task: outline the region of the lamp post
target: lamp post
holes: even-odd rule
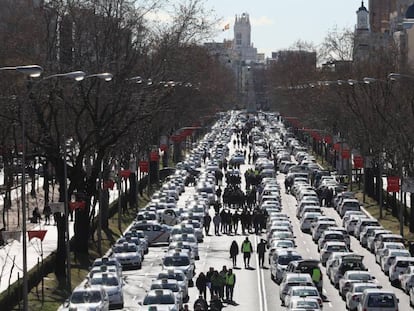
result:
[[[25,161],[26,152],[25,143],[25,116],[23,108],[21,112],[22,128],[22,169],[21,190],[22,212],[22,233],[23,239],[22,244],[23,250],[22,254],[23,258],[23,293],[22,291],[23,299],[23,309],[24,311],[28,310],[28,289],[27,266],[27,243],[26,234],[27,230],[26,225],[26,196]],[[43,71],[42,67],[38,65],[24,65],[26,66],[5,67],[1,67],[0,71],[9,70],[13,70],[32,78],[39,77]]]
[[[64,193],[65,215],[65,230],[66,252],[66,272],[68,292],[71,292],[72,289],[71,284],[71,268],[70,245],[69,220],[69,213],[70,215],[69,206],[68,192],[67,181],[67,157],[66,134],[66,116],[63,119],[63,151],[64,173]],[[72,72],[56,74],[49,76],[43,79],[44,80],[52,78],[67,78],[75,80],[77,82],[83,81],[84,79],[97,77],[106,81],[111,81],[113,77],[111,73],[101,73],[86,75],[86,73],[82,71],[74,71]],[[66,115],[66,104],[64,101],[64,112]],[[99,224],[101,223],[99,214]],[[100,235],[100,229],[98,232]]]

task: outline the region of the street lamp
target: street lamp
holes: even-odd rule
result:
[[[43,69],[41,66],[37,65],[25,65],[21,66],[14,66],[0,67],[0,71],[7,70],[9,70],[16,71],[32,78],[35,78],[40,76],[43,71]]]
[[[71,276],[70,245],[69,222],[69,204],[67,184],[67,158],[66,135],[66,116],[63,120],[63,145],[64,143],[63,151],[64,173],[64,193],[65,215],[65,230],[66,252],[66,267],[67,281],[68,291],[71,292]],[[44,78],[41,80],[47,80],[53,78],[65,78],[72,79],[78,82],[82,81],[87,78],[92,78],[94,77],[102,79],[105,81],[111,81],[113,76],[111,73],[101,73],[86,75],[86,73],[82,71],[72,71],[72,72],[56,74]],[[66,115],[66,103],[64,100],[64,112]]]
[[[21,190],[22,212],[22,233],[23,239],[22,243],[23,251],[22,256],[23,254],[23,309],[24,311],[28,310],[28,289],[27,266],[27,245],[26,234],[27,230],[26,225],[26,196],[25,161],[26,152],[25,143],[25,124],[24,113],[22,109],[21,113],[22,123],[22,169]],[[43,71],[42,67],[38,65],[23,65],[25,66],[5,67],[1,67],[0,71],[9,70],[13,70],[23,74],[29,77],[39,77]]]

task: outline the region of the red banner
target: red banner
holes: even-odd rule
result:
[[[106,190],[108,189],[113,190],[115,183],[113,180],[107,180],[105,181],[104,181],[103,185],[103,189]]]
[[[47,232],[47,230],[28,230],[27,233],[28,233],[29,241],[34,238],[38,238],[42,241],[43,241],[45,236]]]
[[[363,168],[364,164],[363,157],[358,155],[356,156],[354,156],[353,159],[354,167],[358,169]]]
[[[397,176],[388,176],[387,179],[387,192],[399,192],[400,190],[400,178]]]
[[[149,171],[149,162],[147,161],[140,161],[139,164],[140,171],[146,173]]]
[[[159,155],[158,151],[151,151],[150,154],[150,161],[154,161],[155,162],[159,160]]]
[[[160,146],[160,150],[163,151],[169,150],[168,149],[168,145],[166,144],[161,144]]]
[[[341,150],[341,144],[337,143],[336,142],[333,146],[334,150],[338,152]]]
[[[129,170],[120,170],[119,175],[121,177],[126,179],[127,177],[128,179],[131,174],[131,171]]]
[[[84,209],[86,206],[86,202],[84,201],[73,201],[75,202],[70,202],[69,205],[70,210],[73,211],[77,209]]]
[[[351,155],[350,150],[348,149],[343,149],[341,153],[342,158],[345,159],[350,159]]]

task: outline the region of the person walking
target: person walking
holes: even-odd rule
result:
[[[237,256],[239,253],[239,247],[236,241],[237,240],[233,240],[233,241],[230,247],[230,257],[232,260],[233,267],[236,267],[237,263]]]
[[[194,311],[208,311],[208,305],[206,299],[201,296],[201,294],[197,300],[195,300],[193,307]]]
[[[45,225],[50,225],[51,208],[50,208],[49,204],[45,204],[47,205],[44,208],[43,213],[45,217]]]
[[[219,298],[223,300],[224,300],[225,291],[226,283],[226,278],[228,271],[226,266],[223,266],[222,270],[219,273],[220,279],[219,277],[220,282],[219,291]]]
[[[264,260],[266,249],[267,242],[263,239],[261,239],[260,243],[258,243],[257,247],[257,251],[259,259],[259,267],[262,268],[264,267]]]
[[[318,289],[319,293],[323,294],[322,293],[322,273],[320,268],[316,266],[312,270],[312,274],[311,276],[316,288]]]
[[[246,237],[241,246],[241,251],[243,254],[243,256],[245,268],[250,268],[250,260],[251,254],[253,251],[252,245],[248,238],[249,237]]]
[[[213,218],[213,222],[214,226],[215,235],[218,236],[220,235],[220,231],[221,217],[217,212],[216,214]]]
[[[206,285],[209,289],[210,293],[210,299],[211,299],[214,293],[213,292],[211,280],[212,277],[214,272],[214,268],[212,267],[210,267],[208,272],[206,274]]]
[[[206,295],[207,279],[204,273],[202,272],[201,272],[196,280],[196,286],[199,291],[199,296],[203,296],[205,301],[206,299]]]
[[[214,295],[211,300],[210,303],[210,311],[221,311],[223,307],[223,304],[220,299],[217,295]]]
[[[234,274],[232,269],[229,269],[226,275],[226,300],[230,302],[233,302],[233,295],[236,278],[235,274]]]
[[[219,185],[216,191],[217,200],[220,202],[221,200],[222,190],[220,186],[221,185]]]
[[[219,275],[218,271],[214,270],[214,271],[211,277],[211,287],[213,295],[219,295],[220,291],[221,282],[222,284],[220,273]]]
[[[210,228],[211,222],[211,217],[208,212],[207,212],[204,217],[204,225],[205,233],[208,237]]]

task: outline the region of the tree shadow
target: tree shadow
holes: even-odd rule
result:
[[[104,228],[103,231],[105,234],[107,238],[110,242],[111,245],[115,244],[116,240],[115,240],[114,236],[117,236],[116,233],[109,228]]]

